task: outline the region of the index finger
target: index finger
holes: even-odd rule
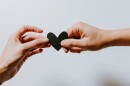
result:
[[[80,38],[81,34],[80,33],[80,28],[78,24],[76,24],[72,26],[67,30],[68,36],[70,38]]]
[[[42,33],[43,31],[43,30],[35,26],[23,26],[21,29],[16,32],[16,34],[19,38],[20,37],[26,33],[27,32],[31,32]]]

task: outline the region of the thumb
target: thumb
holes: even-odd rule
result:
[[[86,43],[85,39],[65,39],[67,40],[63,40],[61,43],[61,46],[67,48],[76,47],[85,48],[86,44]]]

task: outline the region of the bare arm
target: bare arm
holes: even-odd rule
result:
[[[130,29],[123,29],[119,30],[116,30],[108,31],[107,35],[108,37],[107,36],[108,39],[106,40],[111,40],[109,44],[109,45],[114,46],[130,46]]]

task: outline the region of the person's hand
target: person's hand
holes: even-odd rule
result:
[[[67,53],[69,51],[75,53],[81,53],[79,52],[84,51],[88,50],[93,51],[101,49],[108,46],[107,44],[109,40],[105,40],[107,39],[107,33],[108,35],[109,31],[102,30],[93,26],[80,22],[76,24],[69,29],[67,31],[69,38],[70,39],[63,40],[61,43],[62,47],[63,47],[65,52]]]
[[[43,50],[42,48],[48,47],[50,46],[49,41],[46,37],[44,37],[41,35],[36,35],[32,34],[28,35],[23,35],[27,32],[43,33],[42,32],[44,31],[34,26],[25,26],[23,27],[19,30],[13,34],[12,34],[8,40],[8,42],[5,47],[5,48],[0,58],[0,83],[2,83],[10,79],[16,75],[16,74],[19,70],[23,64],[27,59],[27,58],[31,56],[42,52]]]

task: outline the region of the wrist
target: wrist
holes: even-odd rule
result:
[[[2,55],[0,58],[0,85],[5,82],[5,79],[7,75],[6,76],[7,68],[7,67],[5,63],[2,59]]]
[[[3,56],[1,56],[0,59],[0,74],[6,70],[7,66],[5,65],[7,65],[3,58]]]
[[[104,46],[107,47],[114,46],[116,43],[118,39],[118,36],[116,35],[114,30],[102,30],[103,37],[104,41]]]
[[[130,46],[130,29],[122,29],[120,30],[114,30],[109,32],[111,33],[107,32],[109,33],[107,38],[110,39],[109,43],[107,43],[111,46]]]
[[[120,30],[105,30],[104,32],[104,36],[105,42],[107,46],[130,46],[130,29],[124,29]]]

